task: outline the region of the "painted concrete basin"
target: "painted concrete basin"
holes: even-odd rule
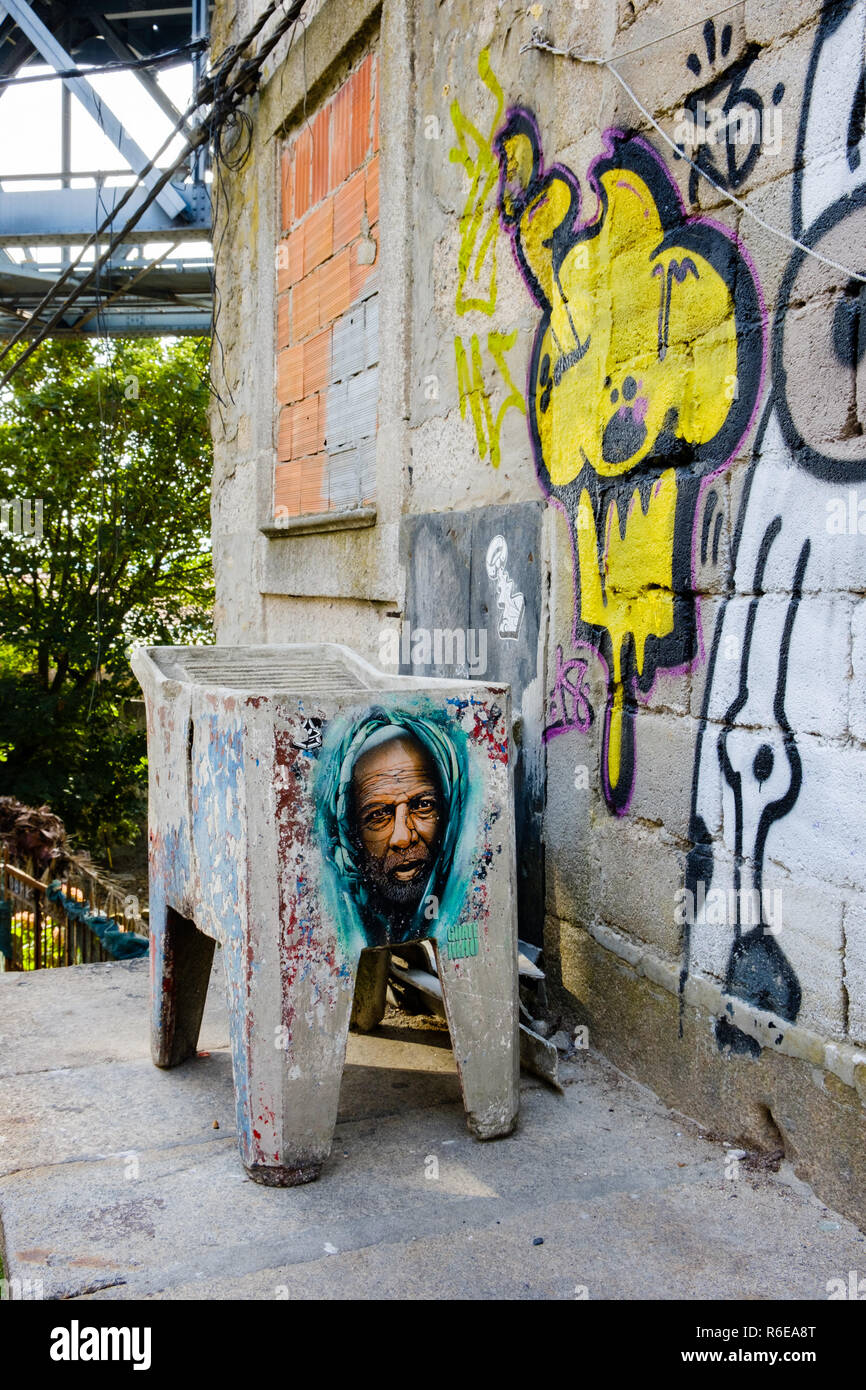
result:
[[[469,1128],[481,1140],[509,1133],[517,1120],[518,1082],[515,869],[509,688],[503,685],[386,675],[341,645],[139,648],[131,660],[146,701],[150,776],[149,813],[153,1057],[158,1067],[175,1067],[195,1052],[215,942],[224,949],[241,1159],[252,1178],[273,1185],[291,1185],[317,1177],[330,1150],[356,983],[356,1019],[371,1027],[382,1015],[388,946],[427,938],[433,940]]]

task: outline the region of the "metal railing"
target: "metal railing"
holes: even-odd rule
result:
[[[12,913],[11,933],[12,956],[9,960],[0,952],[0,971],[25,971],[113,960],[96,935],[84,922],[71,919],[60,905],[47,897],[48,885],[19,867],[5,863],[0,869],[0,897],[11,903]],[[85,865],[75,864],[60,878],[61,890],[66,897],[88,905],[91,910],[115,919],[120,929],[135,930],[141,923],[126,923],[124,915],[124,895],[119,888],[105,883]]]

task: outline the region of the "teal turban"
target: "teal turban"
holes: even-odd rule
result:
[[[392,730],[395,736],[404,731],[424,749],[436,773],[443,801],[443,826],[430,875],[419,904],[397,939],[405,941],[427,936],[439,937],[460,916],[471,872],[471,855],[463,841],[468,809],[476,803],[470,785],[466,734],[446,713],[433,707],[424,715],[375,706],[354,720],[338,719],[327,730],[315,775],[316,836],[323,855],[324,885],[327,908],[334,914],[341,944],[352,959],[363,946],[394,942],[393,923],[370,891],[365,878],[353,822],[352,781],[355,765],[360,755],[384,740]]]

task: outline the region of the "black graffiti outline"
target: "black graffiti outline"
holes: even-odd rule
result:
[[[720,767],[735,797],[735,888],[740,889],[739,877],[744,855],[742,842],[743,826],[741,775],[733,766],[727,752],[727,740],[735,728],[735,720],[749,699],[748,670],[758,606],[764,594],[764,577],[771,547],[782,528],[782,517],[778,514],[766,527],[757,557],[741,655],[738,693],[724,715],[718,745]],[[770,825],[787,814],[797,800],[802,782],[802,766],[794,735],[784,709],[790,638],[797,606],[802,595],[802,580],[810,550],[810,541],[805,540],[798,559],[781,644],[774,697],[774,716],[783,733],[783,740],[791,769],[791,783],[784,797],[764,807],[756,836],[754,857],[756,886],[760,889],[763,870],[763,852]]]
[[[715,508],[719,501],[718,493],[713,488],[708,494],[706,501],[702,523],[700,556],[702,565],[706,563],[708,551],[709,530]]]
[[[804,93],[798,128],[793,171],[792,200],[792,233],[797,240],[802,240],[805,229],[802,203],[804,174],[806,165],[805,151],[808,126],[815,81],[822,48],[827,39],[845,21],[858,0],[824,0],[817,33],[812,48],[804,84]],[[849,168],[853,169],[859,166],[859,160],[852,160],[851,138],[856,128],[856,114],[862,99],[861,93],[866,72],[865,68],[861,74],[852,104],[847,133],[847,155]]]
[[[771,825],[786,816],[799,798],[802,785],[802,766],[795,738],[784,708],[791,637],[810,551],[810,541],[803,542],[797,562],[784,624],[774,699],[774,712],[792,768],[792,779],[786,795],[763,809],[755,839],[753,882],[761,898],[761,923],[745,935],[741,934],[742,830],[743,820],[740,775],[729,765],[730,773],[725,769],[722,750],[733,719],[748,698],[747,677],[751,640],[770,547],[782,528],[779,515],[766,527],[756,563],[741,663],[738,694],[723,717],[718,754],[720,771],[733,792],[735,805],[734,889],[737,915],[724,986],[725,993],[764,1008],[764,1003],[754,994],[749,997],[738,991],[739,966],[754,942],[759,942],[765,954],[776,958],[776,966],[789,998],[772,1000],[772,1011],[794,1022],[801,1006],[801,993],[798,977],[773,936],[764,931],[762,890],[765,847]],[[709,708],[727,603],[717,618],[708,665],[694,759],[689,832],[690,849],[687,854],[684,885],[695,903],[700,882],[708,894],[714,875],[713,837],[698,809],[703,743],[709,728]],[[734,577],[753,483],[763,441],[776,404],[771,392],[764,409],[744,487],[729,558],[728,601],[734,592]],[[760,1055],[761,1044],[723,1017],[717,1021],[716,1036],[719,1046],[755,1056]],[[683,952],[679,983],[679,1038],[683,1037],[685,986],[690,972],[691,924],[687,916],[683,929]]]
[[[721,507],[716,515],[711,551],[709,545],[709,532],[716,506],[720,503],[717,490],[711,489],[708,494],[704,511],[701,532],[700,561],[702,565],[706,563],[710,552],[713,566],[718,563],[719,542],[724,518],[724,513]]]
[[[846,152],[848,164],[852,172],[860,167],[861,159],[859,147],[866,132],[866,70],[860,74],[850,115],[846,141]]]
[[[699,108],[709,105],[727,89],[728,94],[721,109],[724,116],[726,171],[719,168],[707,144],[702,141],[693,155],[688,190],[690,202],[697,203],[701,172],[723,187],[733,189],[742,185],[748,177],[762,152],[765,103],[756,89],[744,85],[750,70],[762,50],[759,43],[751,42],[737,60],[689,95],[683,106],[696,124]],[[730,114],[738,105],[749,108],[756,113],[756,131],[742,164],[737,163],[737,140],[731,136]],[[709,64],[715,64],[715,26],[711,19],[704,24],[703,33]],[[722,34],[722,56],[726,57],[730,47],[731,25],[725,25]],[[691,53],[686,64],[697,77],[703,70],[696,53]],[[778,105],[784,93],[784,85],[778,82],[772,94],[772,105]]]
[[[580,226],[581,184],[572,170],[558,162],[544,168],[538,124],[527,107],[510,108],[494,142],[501,168],[499,191],[500,214],[527,289],[542,313],[535,332],[527,378],[528,421],[536,471],[542,491],[564,510],[574,538],[581,491],[588,491],[596,522],[597,572],[604,591],[604,518],[611,502],[616,502],[621,536],[627,523],[629,497],[636,488],[644,515],[648,511],[652,492],[663,472],[672,467],[678,471],[672,564],[673,625],[665,636],[649,635],[645,641],[643,671],[638,673],[633,635],[629,635],[621,648],[623,702],[620,776],[615,788],[607,783],[607,738],[615,694],[608,682],[601,761],[603,795],[610,814],[625,815],[633,796],[636,766],[636,695],[649,693],[659,671],[687,665],[698,652],[697,615],[692,572],[692,543],[700,494],[708,474],[719,471],[734,453],[749,427],[761,390],[764,359],[763,308],[751,267],[734,235],[727,235],[718,225],[687,214],[674,179],[658,152],[638,133],[606,131],[603,151],[588,167],[585,184],[597,197],[595,220]],[[670,429],[661,431],[651,454],[621,476],[601,476],[590,467],[579,441],[575,444],[583,460],[581,469],[567,485],[553,485],[544,457],[535,401],[545,410],[555,381],[548,355],[542,351],[552,309],[514,231],[524,209],[542,197],[549,182],[561,179],[569,189],[568,207],[550,237],[552,275],[558,280],[562,264],[573,248],[599,237],[607,219],[609,198],[601,178],[610,170],[637,175],[651,192],[664,232],[650,256],[650,262],[675,246],[681,266],[691,253],[704,259],[726,283],[732,296],[737,333],[736,390],[724,423],[714,439],[689,446]],[[580,618],[580,569],[574,556],[574,647],[589,646],[612,668],[612,646],[609,632]],[[517,193],[507,182],[506,139],[525,136],[532,151],[532,175]]]
[[[848,17],[857,0],[825,0],[807,69],[795,151],[792,196],[792,233],[797,240],[812,248],[847,216],[862,210],[866,205],[866,184],[853,192],[848,192],[828,206],[808,228],[804,224],[803,197],[807,134],[814,93],[814,86],[823,45]],[[784,361],[784,325],[795,282],[807,253],[798,249],[791,257],[781,286],[773,329],[772,362],[774,394],[778,397],[780,427],[797,463],[815,476],[830,482],[859,481],[866,477],[866,459],[849,461],[825,454],[805,442],[795,424],[787,400]],[[855,89],[845,134],[847,163],[853,173],[860,165],[859,142],[863,137],[866,114],[866,72],[863,68]],[[860,333],[866,332],[866,314],[859,314]]]
[[[796,463],[818,478],[829,482],[862,481],[866,476],[866,452],[861,459],[846,459],[823,453],[805,441],[794,420],[787,398],[787,372],[785,366],[785,327],[789,308],[794,296],[794,285],[808,253],[798,248],[791,256],[780,288],[778,304],[773,324],[772,359],[773,390],[777,397],[778,415],[783,435]],[[821,239],[847,218],[866,209],[866,182],[857,191],[844,195],[831,204],[800,237],[805,247],[816,247]],[[858,323],[858,341],[866,329],[866,317],[859,305],[856,311]],[[836,299],[836,312],[845,300]],[[842,359],[837,347],[837,358]],[[862,294],[864,287],[857,285]]]
[[[698,882],[703,882],[707,891],[711,886],[714,872],[713,837],[698,809],[698,798],[704,737],[709,727],[709,709],[727,602],[717,616],[708,660],[694,758],[688,838],[691,846],[686,856],[684,886],[695,902]],[[760,456],[763,442],[775,405],[771,390],[766,402],[753,444],[752,459],[747,471],[729,555],[726,586],[728,601],[734,592],[737,559],[755,474],[756,461]],[[678,1036],[683,1038],[684,993],[689,971],[691,952],[691,924],[687,917],[683,927],[683,951],[679,982],[679,1013]]]
[[[697,882],[703,880],[706,888],[711,884],[714,869],[713,838],[698,808],[704,738],[709,726],[709,711],[727,603],[717,616],[708,663],[694,757],[689,832],[690,849],[687,854],[684,881],[686,889],[695,894]],[[840,5],[834,0],[827,0],[823,9],[808,68],[796,150],[792,199],[792,228],[794,236],[804,241],[802,206],[803,177],[807,123],[820,51],[825,39],[847,16],[856,0]],[[774,353],[774,372],[747,470],[728,561],[727,589],[728,601],[735,591],[736,568],[756,472],[761,456],[764,437],[774,412],[779,416],[780,393],[776,386]],[[761,1045],[723,1018],[717,1024],[716,1036],[720,1045],[757,1056]],[[683,929],[683,950],[679,984],[679,1038],[683,1037],[685,987],[690,972],[691,950],[691,925],[687,919]],[[866,73],[865,68],[856,90],[848,127],[848,163],[852,171],[860,162],[852,159],[850,141],[853,117]],[[779,322],[788,302],[781,292],[774,327],[774,345]],[[850,211],[852,200],[851,196],[836,201],[822,216],[844,204]],[[789,294],[793,277],[786,274],[785,287]],[[799,263],[804,253],[797,251],[791,259]],[[817,474],[834,481],[833,474]],[[733,983],[729,969],[728,982]]]
[[[728,738],[736,731],[736,719],[749,700],[748,672],[758,606],[764,592],[764,575],[771,548],[782,528],[782,516],[777,516],[767,525],[758,553],[741,657],[739,692],[723,717],[717,748],[721,772],[733,793],[735,810],[734,873],[735,912],[734,937],[726,973],[725,992],[794,1022],[799,1012],[802,994],[796,973],[773,935],[768,937],[764,915],[763,878],[766,841],[773,823],[787,816],[797,802],[802,786],[802,761],[785,708],[790,643],[811,547],[809,539],[803,542],[796,566],[780,644],[773,708],[790,771],[790,780],[784,794],[769,802],[761,811],[752,854],[752,883],[760,904],[760,921],[744,935],[741,920],[741,891],[745,858],[743,840],[744,818],[742,775],[733,765],[727,751]],[[768,745],[760,746],[752,764],[759,783],[771,774],[773,754]],[[759,970],[776,975],[776,993],[765,983],[749,987],[745,978],[750,969],[756,977]],[[717,1031],[721,1042],[734,1043],[729,1022],[723,1018]],[[756,764],[766,750],[771,757],[762,777]]]
[[[666,277],[663,265],[659,264],[654,267],[651,274],[661,276],[658,327],[658,355],[660,360],[664,360],[669,343],[670,310],[673,284],[674,279],[679,284],[683,283],[690,271],[696,279],[700,278],[696,265],[690,257],[684,257],[681,263],[672,258],[668,265]]]
[[[713,488],[708,494],[706,501],[702,524],[701,543],[701,564],[707,563],[708,545],[709,529],[714,511],[719,501],[718,493]]]

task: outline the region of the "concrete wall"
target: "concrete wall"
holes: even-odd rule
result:
[[[727,1139],[785,1148],[828,1200],[866,1221],[863,1103],[866,1098],[866,899],[863,876],[866,648],[866,337],[861,318],[866,191],[864,3],[751,0],[703,25],[682,0],[591,5],[474,0],[323,2],[291,45],[281,45],[255,108],[252,154],[240,172],[227,174],[219,282],[226,383],[215,411],[214,537],[221,641],[287,641],[324,634],[391,668],[447,675],[434,633],[461,628],[478,665],[482,630],[488,676],[512,680],[524,756],[522,935],[544,941],[555,1006],[619,1064]],[[280,153],[370,54],[375,55],[380,116],[379,357],[375,502],[305,528],[302,515],[274,528],[274,469],[279,457],[277,268],[281,240]],[[585,55],[613,55],[630,92],[605,68],[538,49],[538,42]],[[218,4],[216,48],[250,16]]]

